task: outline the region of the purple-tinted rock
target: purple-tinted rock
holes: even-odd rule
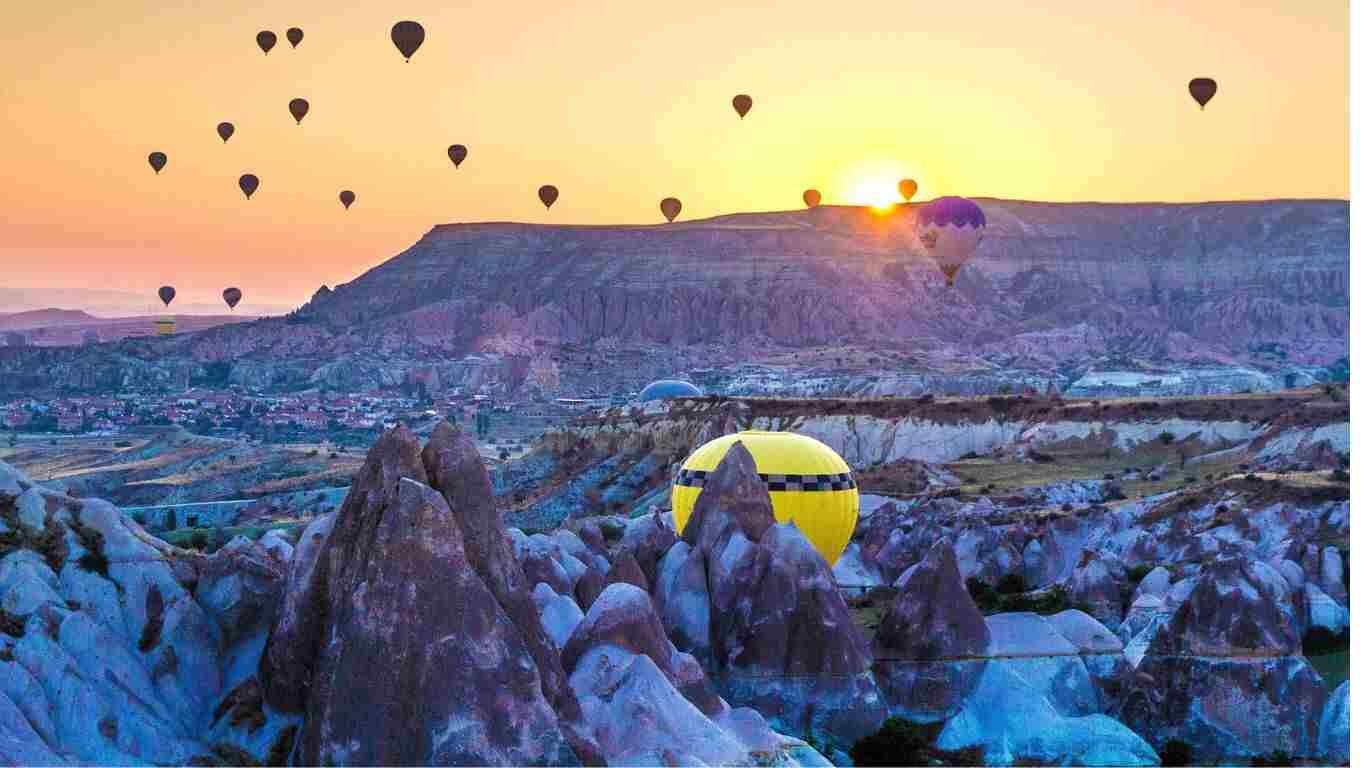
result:
[[[581,609],[586,612],[592,606],[608,583],[605,576],[598,573],[596,569],[588,569],[573,588],[572,594]]]
[[[607,584],[622,583],[632,584],[642,590],[649,591],[649,585],[645,576],[633,555],[627,551],[623,550],[618,552],[605,579]]]
[[[670,522],[666,521],[663,512],[657,511],[631,520],[628,524],[619,547],[631,553],[635,558],[648,583],[653,587],[658,561],[679,539]]]
[[[568,688],[567,677],[561,665],[558,650],[544,630],[537,610],[531,599],[529,584],[507,538],[501,512],[497,508],[489,476],[476,446],[466,434],[443,421],[435,427],[422,453],[422,461],[433,488],[441,493],[455,517],[463,539],[467,559],[513,622],[536,662],[545,697],[563,720],[573,721],[578,718],[577,702]]]
[[[1205,566],[1187,596],[1168,620],[1159,622],[1120,709],[1121,718],[1151,743],[1160,744],[1176,738],[1191,745],[1194,759],[1213,761],[1267,757],[1279,751],[1293,757],[1314,757],[1319,713],[1326,696],[1322,680],[1299,653],[1299,637],[1291,611],[1284,608],[1274,568],[1229,555]]]
[[[310,626],[284,617],[271,641],[298,647],[293,656],[311,671],[302,687],[307,713],[294,750],[294,762],[310,764],[440,764],[481,763],[564,764],[578,761],[543,691],[537,664],[518,628],[483,581],[467,553],[463,529],[442,494],[424,484],[428,478],[414,437],[402,426],[385,434],[372,450],[338,515],[316,564],[313,595],[299,609],[319,612]],[[305,625],[314,630],[307,637],[298,630]],[[291,632],[278,631],[287,624],[296,628]]]
[[[879,726],[886,710],[871,672],[868,645],[855,626],[827,564],[794,526],[775,524],[766,483],[758,477],[752,457],[741,440],[729,449],[698,498],[682,538],[704,559],[708,582],[711,665],[728,700],[754,708],[789,732],[817,734],[847,748]]]
[[[678,651],[669,640],[648,594],[633,584],[619,582],[608,585],[573,632],[562,653],[564,669],[575,670],[581,657],[594,646],[607,644],[633,653],[647,655],[654,663],[687,698],[705,714],[715,714],[723,705],[698,665],[689,655]]]
[[[877,629],[877,677],[892,713],[919,721],[940,721],[952,716],[975,686],[983,670],[983,656],[990,642],[988,626],[964,585],[954,550],[947,539],[941,539],[921,562],[903,574],[899,595]]]

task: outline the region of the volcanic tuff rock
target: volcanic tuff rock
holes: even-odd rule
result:
[[[541,625],[538,612],[532,601],[526,577],[516,558],[505,533],[501,514],[496,507],[488,474],[476,447],[470,438],[446,422],[441,422],[433,431],[422,453],[422,460],[433,488],[441,492],[451,509],[456,511],[469,561],[517,628],[537,664],[544,694],[562,719],[574,721],[579,715],[576,703],[567,689],[566,675],[560,664],[558,651]]]
[[[1287,587],[1277,570],[1233,553],[1204,566],[1188,596],[1167,622],[1162,622],[1134,674],[1134,680],[1120,711],[1123,720],[1155,745],[1177,738],[1191,745],[1195,760],[1263,757],[1279,751],[1293,757],[1317,757],[1319,719],[1328,694],[1321,679],[1300,653],[1300,639],[1291,611],[1284,609]]]
[[[1346,203],[1285,201],[1186,205],[1055,204],[981,200],[988,222],[987,237],[964,272],[959,293],[947,292],[929,261],[909,254],[908,217],[901,212],[883,218],[856,207],[731,216],[659,227],[553,227],[505,224],[451,225],[435,228],[409,251],[303,307],[301,314],[327,322],[366,323],[414,312],[438,324],[452,312],[483,314],[483,328],[460,323],[450,329],[465,337],[517,333],[575,342],[610,336],[674,343],[735,340],[758,336],[806,345],[908,335],[942,335],[987,345],[1083,322],[1095,336],[1082,343],[1138,351],[1175,346],[1174,333],[1209,345],[1297,339],[1319,349],[1335,345],[1331,359],[1345,355],[1347,229]]]
[[[878,727],[886,710],[870,670],[871,659],[866,641],[856,629],[827,565],[794,526],[775,522],[766,484],[757,474],[752,456],[740,441],[732,447],[708,479],[682,535],[688,558],[697,558],[705,574],[709,642],[703,660],[714,672],[718,687],[728,700],[754,707],[789,733],[815,734],[845,749]],[[700,601],[701,595],[691,590],[678,590],[675,599]],[[687,610],[665,608],[666,616],[687,616]],[[689,636],[696,630],[680,627],[677,634]],[[661,579],[673,569],[661,569]]]
[[[1346,762],[1350,756],[1350,726],[1349,722],[1350,694],[1349,681],[1344,681],[1334,692],[1325,707],[1319,730],[1319,755],[1335,762]]]
[[[632,584],[614,582],[605,589],[574,632],[563,652],[565,667],[571,671],[570,682],[610,765],[718,764],[723,765],[830,765],[826,760],[801,741],[773,732],[755,710],[731,707],[717,695],[697,661],[691,655],[679,652],[668,640],[648,594]]]
[[[910,249],[907,207],[885,217],[862,208],[826,206],[810,211],[743,214],[658,226],[585,227],[500,223],[438,225],[406,251],[333,290],[321,291],[289,318],[272,318],[163,339],[137,339],[86,350],[0,349],[0,373],[0,386],[21,389],[53,381],[69,387],[111,386],[131,380],[188,379],[197,365],[220,360],[232,363],[234,381],[277,386],[316,379],[364,390],[394,377],[369,361],[388,358],[405,370],[431,357],[497,350],[525,359],[541,348],[612,341],[696,346],[715,362],[736,362],[775,344],[893,346],[908,339],[1016,361],[1016,368],[1044,368],[1111,355],[1138,359],[1325,365],[1347,356],[1348,204],[1344,201],[1283,201],[1189,204],[1062,204],[982,199],[988,235],[951,292],[931,263]]]
[[[946,537],[935,544],[926,557],[897,580],[902,583],[896,601],[877,629],[878,661],[874,666],[892,714],[923,721],[942,721],[955,713],[966,696],[974,689],[983,671],[983,656],[990,642],[988,625],[965,587],[951,543]]]
[[[480,487],[467,487],[460,445],[448,435],[429,453],[437,479],[453,498],[470,506],[469,518],[452,510],[444,496],[433,489],[415,437],[401,426],[385,434],[372,449],[328,535],[316,553],[313,578],[302,585],[303,597],[290,601],[273,635],[267,661],[273,679],[278,659],[291,658],[308,670],[304,726],[295,747],[295,761],[311,764],[429,764],[472,763],[568,764],[596,754],[593,747],[563,734],[555,711],[545,695],[537,660],[516,619],[510,616],[481,576],[471,557],[490,553],[482,525]],[[555,653],[531,607],[534,630]],[[376,660],[384,660],[385,674],[376,674]],[[486,572],[497,573],[497,565],[484,564]]]
[[[38,485],[0,461],[0,684],[0,761],[15,764],[184,764],[230,753],[263,762],[277,743],[287,744],[298,718],[273,712],[263,704],[255,667],[284,578],[284,564],[256,543],[239,538],[210,557],[177,549],[151,536],[102,499],[76,499]]]

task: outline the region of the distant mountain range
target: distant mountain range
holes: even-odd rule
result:
[[[693,366],[764,360],[778,351],[841,346],[896,351],[921,369],[987,366],[1010,369],[1082,371],[1136,361],[1181,366],[1327,366],[1346,357],[1348,346],[1348,203],[1344,201],[1278,201],[1184,204],[1042,203],[980,199],[988,221],[986,238],[951,290],[935,268],[913,249],[907,205],[885,214],[864,208],[824,206],[812,210],[742,214],[658,226],[555,226],[519,223],[452,224],[435,227],[411,248],[332,291],[324,287],[293,314],[145,343],[123,354],[252,367],[255,383],[273,378],[261,366],[289,367],[289,378],[363,368],[377,360],[430,363],[482,351],[554,356],[566,350],[640,348],[688,352]],[[608,356],[598,362],[600,376],[615,374],[623,363]]]
[[[97,317],[108,318],[152,314],[162,307],[154,294],[155,285],[146,293],[118,290],[85,288],[64,286],[0,286],[0,312],[16,313],[56,308],[84,312]],[[227,308],[215,295],[211,300],[197,301],[190,295],[181,295],[174,304],[175,313],[188,315],[223,314]],[[291,310],[292,306],[260,301],[249,296],[250,308],[245,304],[237,308],[254,316],[283,314]]]
[[[9,346],[67,346],[115,341],[131,337],[147,336],[155,333],[157,321],[166,318],[174,319],[178,332],[192,332],[227,324],[246,322],[257,319],[255,315],[186,315],[178,314],[105,318],[94,316],[84,311],[49,308],[11,313],[0,313],[0,331],[5,334],[0,343]]]

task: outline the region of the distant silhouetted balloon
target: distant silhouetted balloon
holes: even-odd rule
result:
[[[259,186],[259,180],[254,174],[243,174],[239,179],[239,187],[248,200]]]
[[[296,48],[303,38],[304,34],[300,28],[292,27],[286,31],[286,37],[292,48]]]
[[[396,23],[391,30],[391,38],[394,44],[407,61],[422,44],[425,38],[425,30],[418,22],[406,20]]]
[[[273,48],[277,41],[276,34],[268,30],[263,30],[258,33],[256,37],[256,42],[266,55]]]
[[[163,286],[158,289],[158,296],[164,305],[168,306],[176,296],[176,291],[174,287],[167,285],[168,286]]]
[[[539,188],[538,193],[539,198],[548,210],[557,199],[559,193],[557,188],[552,185],[544,185]]]
[[[309,111],[309,104],[307,100],[300,98],[294,98],[289,103],[289,110],[291,114],[296,120],[296,124],[299,124]]]
[[[343,190],[339,195],[339,200],[347,210],[355,199],[355,194],[350,190]]]
[[[732,105],[737,114],[743,119],[752,107],[753,101],[750,96],[743,94],[738,94],[732,100]]]
[[[662,200],[660,204],[660,210],[669,222],[672,222],[681,211],[682,207],[681,201],[673,197],[669,197]]]
[[[160,170],[167,164],[167,157],[165,153],[158,151],[154,151],[148,155],[148,161],[155,172],[159,174]]]
[[[240,301],[242,297],[242,292],[239,288],[233,287],[229,287],[223,291],[222,295],[225,302],[231,309],[235,309],[235,307]]]
[[[1217,90],[1217,85],[1216,81],[1210,78],[1195,78],[1190,81],[1188,88],[1192,97],[1200,106],[1203,111],[1205,106],[1214,96]]]
[[[820,192],[815,189],[808,189],[803,194],[803,200],[810,209],[820,205],[822,197]]]
[[[224,142],[226,143],[236,130],[231,122],[221,122],[216,126],[217,133]]]
[[[918,190],[918,184],[912,179],[902,179],[898,185],[898,191],[906,202],[910,202]]]
[[[448,156],[453,164],[458,168],[468,154],[467,149],[464,145],[458,144],[452,144],[448,149]]]

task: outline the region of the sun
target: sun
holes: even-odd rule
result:
[[[858,179],[852,187],[848,195],[851,202],[860,205],[865,205],[880,211],[885,211],[901,201],[901,197],[897,189],[899,178],[879,176],[874,177],[870,176]]]

